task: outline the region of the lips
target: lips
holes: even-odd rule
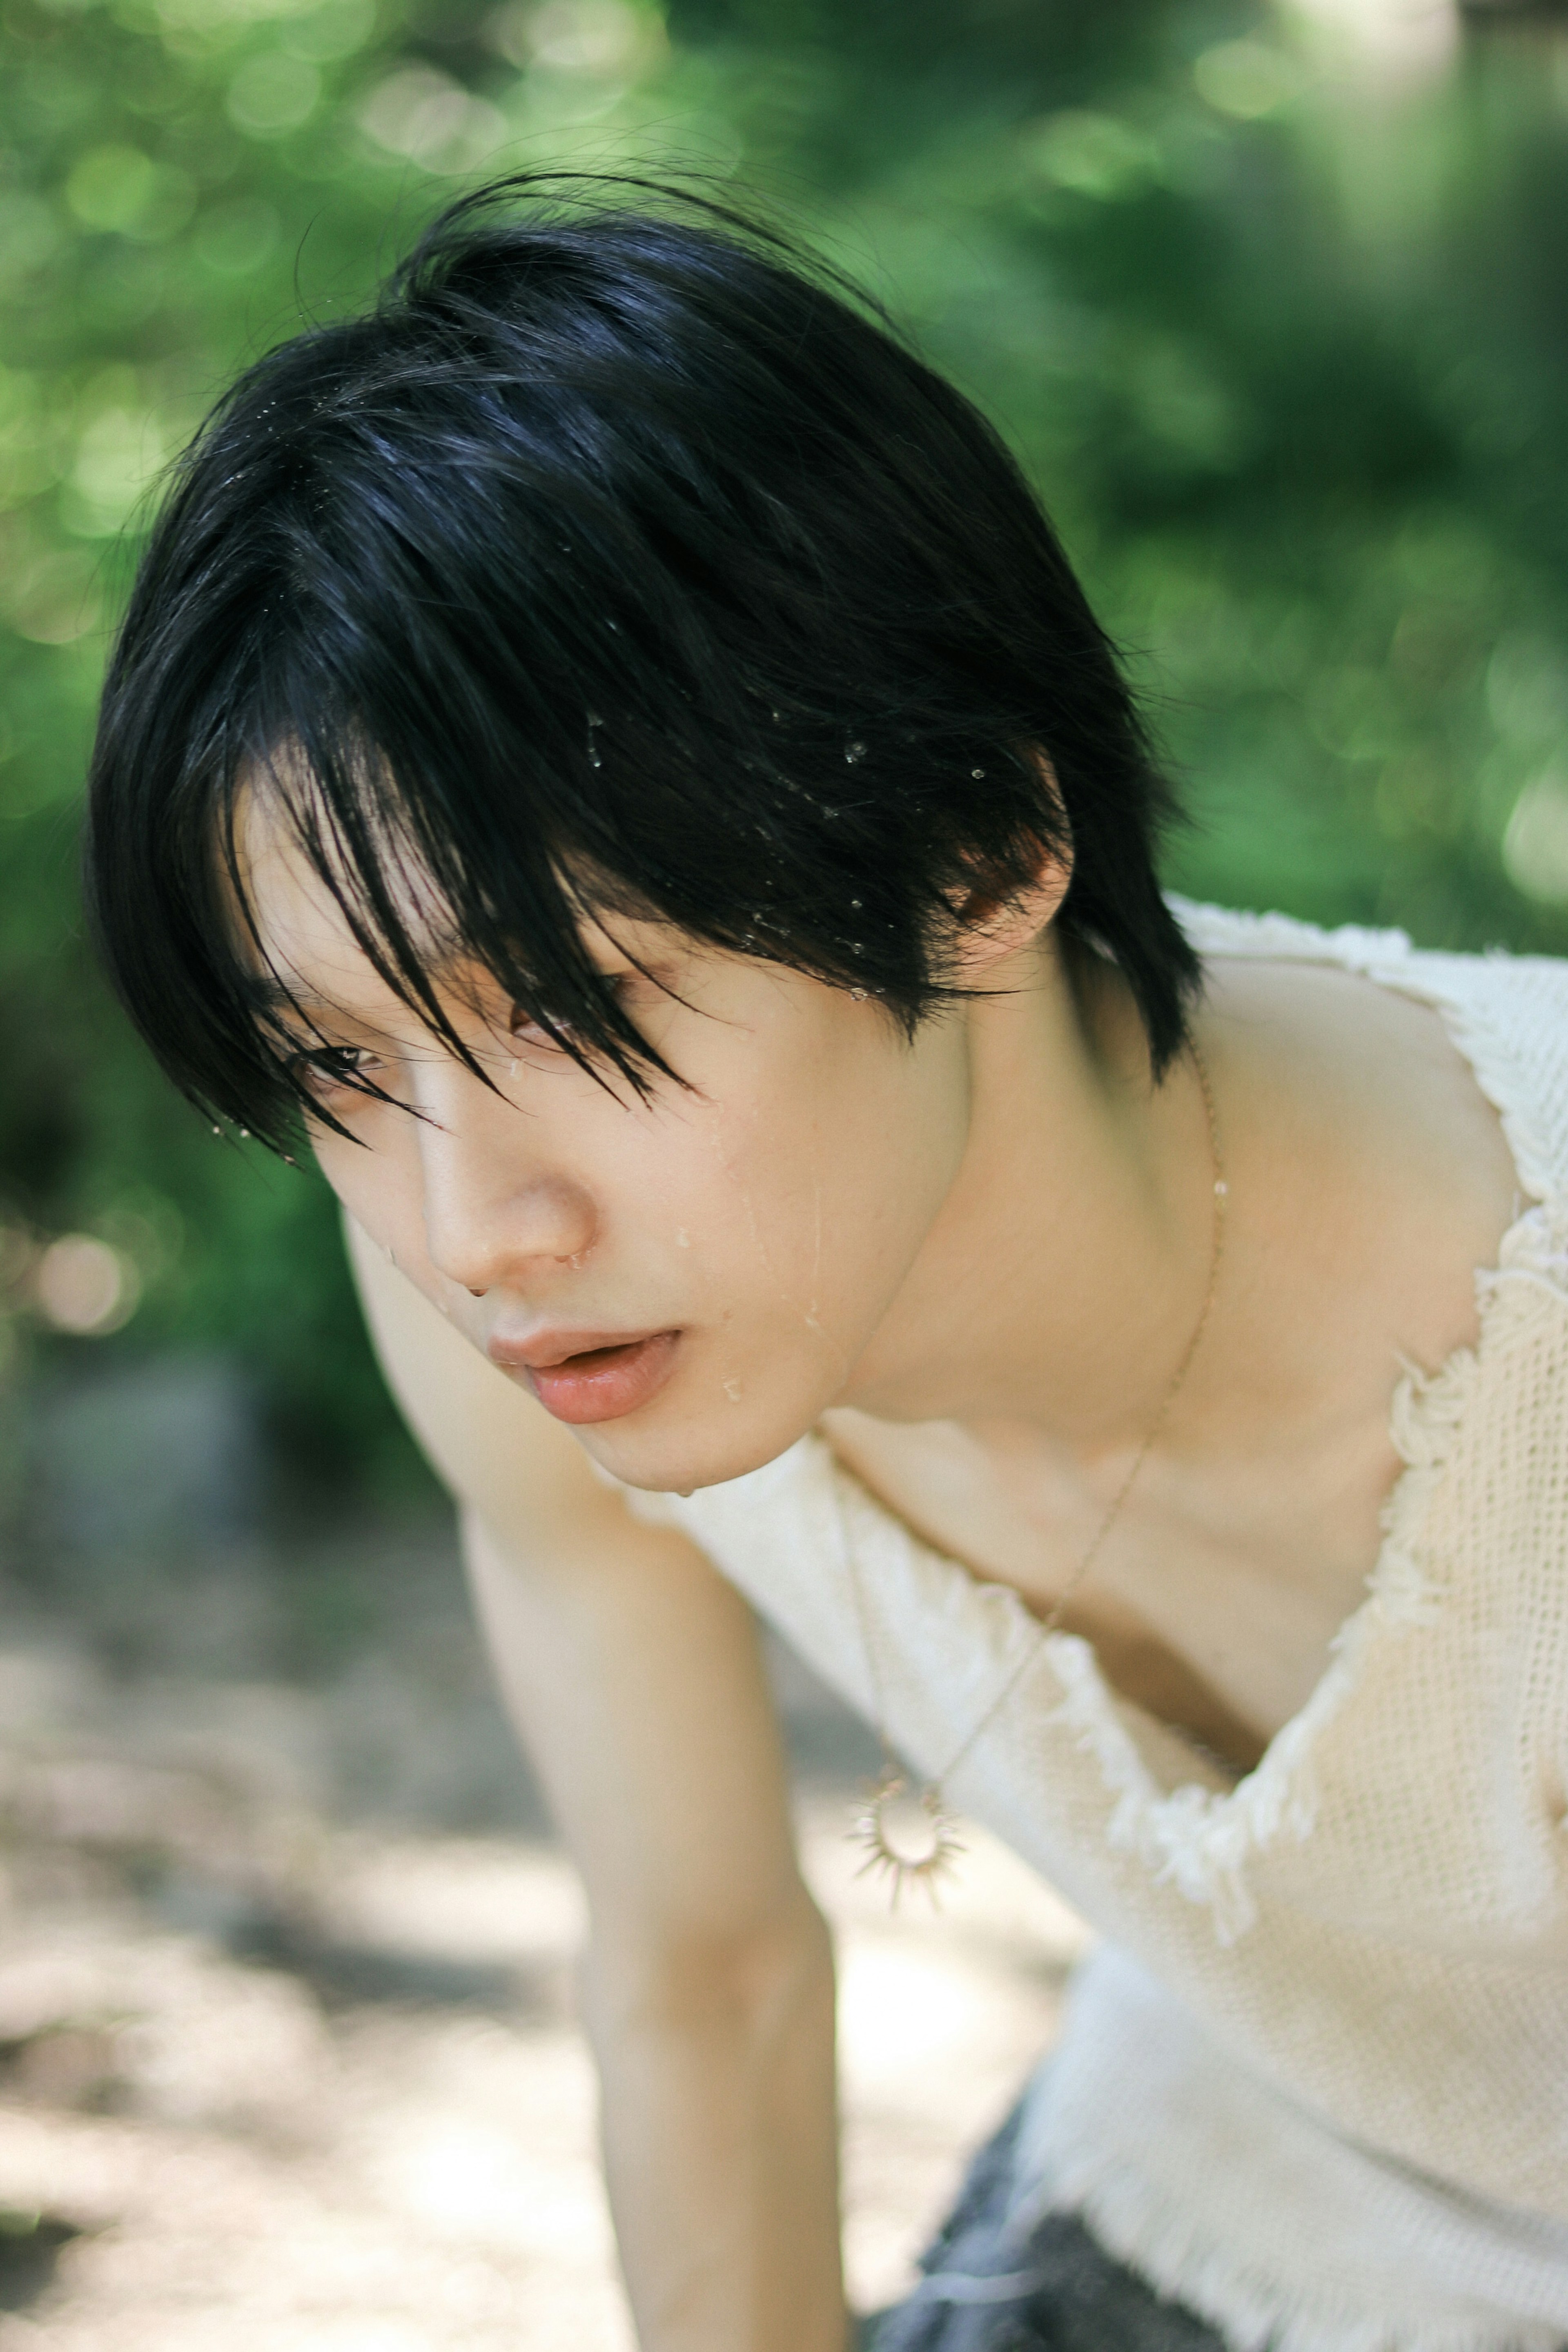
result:
[[[492,1339],[488,1351],[500,1367],[520,1376],[548,1412],[565,1423],[584,1424],[621,1418],[650,1402],[672,1372],[679,1330],[624,1337],[588,1333],[542,1333],[521,1344]]]

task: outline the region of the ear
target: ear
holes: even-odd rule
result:
[[[1035,747],[1031,755],[1061,821],[1062,845],[1055,847],[1042,845],[1033,881],[1001,898],[978,887],[953,904],[952,978],[960,987],[971,985],[1009,957],[1027,948],[1056,918],[1070,884],[1073,869],[1071,837],[1054,771],[1046,752]]]
[[[1029,947],[1056,917],[1069,887],[1072,871],[1070,856],[1045,849],[1033,882],[1000,899],[977,889],[955,908],[955,929],[952,948],[952,976],[960,987],[971,985],[1007,958]]]

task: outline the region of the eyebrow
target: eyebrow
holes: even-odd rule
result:
[[[243,982],[244,996],[259,1014],[289,1012],[308,1016],[328,1012],[340,1019],[356,1019],[347,1007],[306,989],[292,989],[272,972],[247,971]],[[471,952],[459,948],[447,954],[435,954],[419,967],[434,988],[457,980],[466,968],[471,969],[475,961]],[[626,956],[636,970],[647,968],[610,934],[605,933],[612,947]],[[590,968],[602,978],[610,977],[595,961],[592,949],[584,944]]]
[[[344,1005],[305,990],[294,990],[275,978],[248,977],[244,987],[245,1003],[259,1018],[276,1021],[290,1017],[306,1022],[314,1029],[327,1021],[338,1024],[355,1021],[356,1016]]]
[[[357,1020],[359,1016],[341,1003],[303,988],[293,988],[272,973],[247,972],[241,982],[246,1001],[262,1014],[287,1012],[310,1016],[319,1013],[329,1013],[339,1019]],[[436,959],[424,971],[434,985],[456,974],[462,958]]]
[[[302,1011],[312,1004],[325,1010],[325,1000],[295,992],[275,977],[247,974],[241,983],[246,1001],[259,1011],[271,1012],[279,1010]]]

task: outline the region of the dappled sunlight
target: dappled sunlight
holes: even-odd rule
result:
[[[407,1599],[374,1637],[375,1664],[310,1683],[217,1679],[173,1665],[109,1680],[91,1653],[94,1622],[40,1618],[0,1655],[0,1779],[8,1825],[0,1969],[0,2352],[631,2352],[597,2158],[595,2084],[572,1990],[585,1915],[576,1874],[547,1836],[437,1826],[430,1811],[528,1801],[498,1788],[486,1721],[453,1670],[454,1644],[472,1645],[447,1537],[433,1533],[422,1566],[405,1550],[397,1575]],[[1088,1938],[1080,1922],[990,1834],[964,1824],[965,1851],[940,1910],[911,1903],[893,1916],[847,1836],[866,1737],[795,1660],[773,1651],[775,1681],[800,1760],[803,1864],[838,1937],[848,2272],[867,2305],[898,2293],[959,2171],[1054,2030],[1061,1981]],[[366,1783],[358,1759],[386,1741],[402,1750],[398,1780]],[[255,1609],[230,1622],[230,1664],[269,1622]]]

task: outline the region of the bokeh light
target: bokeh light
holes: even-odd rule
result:
[[[135,1266],[106,1242],[89,1234],[75,1234],[60,1237],[41,1253],[32,1275],[33,1293],[40,1314],[55,1329],[79,1337],[104,1336],[121,1328],[135,1311],[141,1286]]]

